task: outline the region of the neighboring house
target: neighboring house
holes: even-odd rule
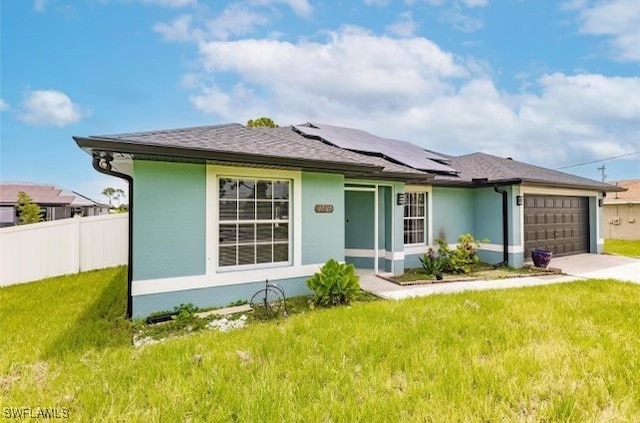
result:
[[[74,137],[78,145],[92,156],[96,170],[131,180],[130,190],[132,258],[130,267],[129,314],[140,316],[188,302],[201,306],[222,306],[239,299],[247,299],[268,279],[283,285],[288,296],[307,293],[306,279],[330,258],[353,263],[358,267],[399,275],[407,268],[420,266],[418,258],[440,236],[453,245],[461,234],[469,233],[484,241],[478,255],[486,262],[522,266],[532,247],[549,248],[558,255],[602,252],[602,209],[598,207],[603,193],[621,188],[588,179],[481,153],[453,157],[427,150],[409,143],[377,137],[362,131],[320,124],[307,124],[281,128],[250,128],[236,124],[102,136]]]
[[[608,195],[604,201],[604,224],[605,226],[604,237],[608,239],[617,239],[640,240],[640,179],[614,182],[614,184],[627,190],[623,192],[618,192]]]
[[[22,191],[28,194],[36,204],[40,206],[43,220],[48,221],[70,218],[76,215],[89,216],[109,214],[109,206],[92,200],[80,194],[51,185],[30,183],[15,183],[9,182],[0,184],[0,227],[13,226],[19,222],[19,214],[16,208],[18,192]]]

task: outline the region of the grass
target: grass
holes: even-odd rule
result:
[[[126,276],[124,269],[111,269],[0,289],[0,331],[4,340],[0,357],[0,407],[67,407],[71,421],[520,421],[636,421],[640,415],[640,339],[637,323],[640,319],[640,286],[611,280],[593,280],[528,288],[431,296],[396,302],[378,301],[357,303],[350,307],[304,311],[285,320],[261,323],[228,334],[206,331],[139,349],[131,347],[132,328],[124,319]]]
[[[485,263],[478,263],[472,267],[472,271],[467,274],[451,274],[447,273],[443,274],[443,282],[476,279],[490,280],[488,279],[501,279],[511,277],[536,275],[549,273],[551,271],[527,266],[521,268],[503,267],[495,268],[493,265]],[[435,282],[435,275],[427,274],[424,268],[415,268],[411,269],[405,269],[405,274],[393,278],[401,284],[411,284],[412,282],[423,281],[427,283]]]
[[[610,254],[621,255],[636,258],[640,258],[640,240],[628,240],[606,239],[604,246],[604,252]]]

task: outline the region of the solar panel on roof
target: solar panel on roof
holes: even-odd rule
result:
[[[361,130],[316,124],[295,125],[294,128],[304,135],[318,137],[340,148],[367,153],[379,154],[410,167],[425,171],[455,173],[454,169],[441,162],[448,162],[446,158],[425,150],[420,147],[405,141],[394,140],[379,137]]]

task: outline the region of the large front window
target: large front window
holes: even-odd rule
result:
[[[404,219],[404,244],[424,244],[425,226],[425,213],[426,195],[423,191],[422,193],[413,192],[405,194]]]
[[[272,263],[288,263],[290,258],[289,250],[290,242],[290,184],[289,180],[233,178],[219,178],[219,195],[218,266],[223,267]]]

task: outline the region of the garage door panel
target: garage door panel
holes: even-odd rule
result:
[[[535,198],[531,197],[525,197],[525,202],[524,200],[525,206],[525,208],[535,208],[535,204],[536,204]]]
[[[588,197],[572,197],[533,195],[525,195],[524,210],[525,255],[529,258],[531,249],[536,248],[544,248],[552,251],[557,255],[565,255],[585,252],[589,252]]]

